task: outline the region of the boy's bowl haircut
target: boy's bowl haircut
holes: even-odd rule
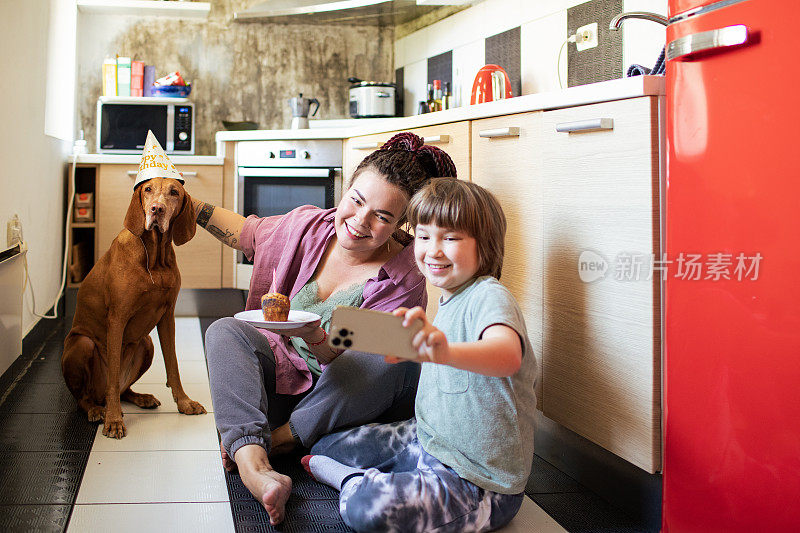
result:
[[[408,222],[412,228],[419,224],[430,224],[465,232],[476,239],[479,257],[479,268],[476,276],[490,275],[500,280],[504,254],[504,243],[507,224],[505,216],[497,199],[486,189],[474,183],[452,178],[438,178],[433,180],[414,195],[409,203],[407,211]]]

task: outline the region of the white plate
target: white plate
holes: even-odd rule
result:
[[[260,309],[253,310],[243,311],[235,314],[234,318],[244,321],[258,328],[272,330],[279,330],[297,328],[305,325],[321,318],[318,314],[297,310],[289,310],[288,321],[263,321],[263,311]]]

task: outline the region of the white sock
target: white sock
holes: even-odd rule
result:
[[[344,479],[353,474],[357,474],[365,472],[365,470],[345,465],[329,457],[320,455],[313,455],[309,462],[309,466],[312,476],[318,481],[332,487],[337,490],[340,490]]]

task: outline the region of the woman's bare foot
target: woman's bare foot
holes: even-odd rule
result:
[[[232,460],[223,446],[220,442],[220,447],[222,463],[224,468],[227,472],[231,472],[236,471],[237,467],[235,462]]]
[[[273,470],[269,462],[267,453],[261,446],[254,444],[249,444],[238,449],[235,454],[235,459],[242,481],[254,497],[260,502],[269,515],[271,525],[276,525],[283,521],[285,512],[285,505],[291,493],[292,483],[290,478]]]

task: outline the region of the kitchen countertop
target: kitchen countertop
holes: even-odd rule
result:
[[[92,164],[116,164],[139,165],[142,156],[137,154],[124,155],[116,154],[80,154],[77,159],[77,163]],[[169,155],[170,160],[176,165],[222,165],[224,162],[224,158],[219,156],[207,156]],[[72,156],[69,156],[69,161],[72,162]]]
[[[665,95],[665,81],[663,76],[636,76],[573,87],[562,90],[528,95],[475,105],[467,105],[449,110],[406,117],[379,119],[356,119],[337,121],[343,124],[337,127],[314,127],[307,129],[257,130],[245,131],[221,131],[216,134],[218,154],[222,153],[222,142],[227,141],[302,139],[340,139],[390,131],[404,130],[426,126],[524,112],[554,109],[645,96]]]

